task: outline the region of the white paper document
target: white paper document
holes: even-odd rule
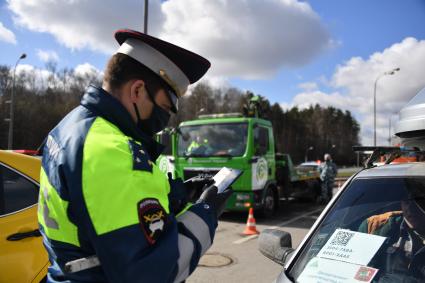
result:
[[[360,282],[365,283],[371,282],[378,271],[378,269],[365,266],[359,265],[322,258],[315,257],[310,260],[303,271],[297,279],[296,282],[307,283],[327,283],[331,282],[336,283],[356,283]]]
[[[241,175],[242,171],[237,169],[233,169],[225,167],[223,167],[213,178],[213,179],[215,183],[214,184],[217,188],[219,193],[223,192],[226,189]]]
[[[367,265],[386,239],[385,237],[379,236],[358,232],[342,229],[336,229],[332,235],[326,243],[321,249],[317,255],[319,257],[361,265]]]

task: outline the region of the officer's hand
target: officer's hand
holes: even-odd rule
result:
[[[203,177],[195,176],[185,181],[184,184],[187,186],[196,186],[200,185],[203,186],[208,185],[208,186],[213,184],[215,182],[213,178]]]
[[[187,204],[188,200],[188,196],[186,187],[181,178],[172,179],[172,175],[168,172],[168,176],[170,187],[170,192],[168,196],[169,198],[169,210],[175,214],[177,214],[183,209],[184,209]]]
[[[216,186],[210,186],[205,189],[200,197],[197,202],[198,203],[205,203],[212,207],[216,211],[217,219],[222,214],[224,209],[225,209],[226,203],[229,198],[233,192],[234,191],[230,188],[229,188],[224,191],[220,193],[218,193],[217,188]]]
[[[200,195],[203,190],[210,185],[214,184],[214,180],[211,178],[195,176],[185,181],[184,184],[187,190],[188,197],[189,201],[195,201]]]

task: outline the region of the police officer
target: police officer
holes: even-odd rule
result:
[[[320,202],[325,203],[329,201],[332,198],[333,192],[334,181],[337,174],[337,168],[335,164],[332,160],[331,155],[326,153],[324,156],[324,162],[320,165],[319,169],[321,184],[321,197],[319,200]]]
[[[184,186],[181,181],[168,180],[153,162],[161,152],[161,147],[151,137],[167,125],[171,112],[177,112],[177,100],[186,93],[188,85],[200,79],[210,66],[210,62],[198,55],[167,42],[132,30],[119,30],[114,35],[120,46],[117,52],[111,57],[105,70],[102,88],[90,86],[82,98],[80,105],[68,114],[49,134],[43,150],[38,218],[45,245],[51,262],[47,282],[179,282],[185,280],[194,270],[200,258],[212,244],[219,216],[232,190],[219,194],[214,186],[208,187],[194,205],[173,205],[175,196],[180,196]]]

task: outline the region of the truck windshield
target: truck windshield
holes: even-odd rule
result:
[[[298,282],[305,282],[305,280],[337,282],[424,282],[425,257],[423,257],[425,232],[423,224],[425,220],[425,178],[399,178],[360,179],[353,181],[345,191],[336,205],[325,218],[306,245],[289,274]]]
[[[245,152],[247,141],[247,123],[218,123],[216,124],[209,124],[189,126],[184,126],[180,128],[178,138],[178,156],[193,157],[201,157],[220,156],[227,157],[242,156]]]

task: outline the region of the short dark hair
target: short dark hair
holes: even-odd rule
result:
[[[115,53],[110,59],[105,70],[103,79],[104,83],[108,83],[110,88],[113,92],[120,88],[124,84],[131,80],[136,79],[140,79],[144,80],[146,84],[149,91],[153,94],[157,92],[161,87],[161,80],[159,76],[158,76],[145,66],[136,60],[127,55],[120,53]]]

